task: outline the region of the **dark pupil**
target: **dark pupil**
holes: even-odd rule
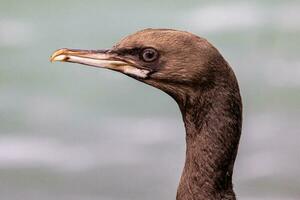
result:
[[[144,54],[143,55],[144,60],[147,61],[151,61],[155,59],[155,55],[156,55],[154,51],[152,50],[145,50]]]

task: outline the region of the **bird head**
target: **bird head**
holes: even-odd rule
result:
[[[169,29],[146,29],[137,32],[124,38],[118,43],[110,49],[106,50],[90,50],[68,49],[65,48],[57,50],[51,57],[50,61],[58,61],[76,63],[102,68],[105,68],[120,72],[138,80],[160,89],[174,97],[184,96],[193,91],[197,87],[201,87],[201,85],[208,85],[205,83],[213,83],[212,80],[216,71],[220,71],[220,67],[212,63],[220,58],[223,63],[223,58],[215,48],[206,40],[188,32]]]

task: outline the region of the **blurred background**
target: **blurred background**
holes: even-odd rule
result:
[[[176,191],[184,162],[185,148],[185,135],[180,113],[174,101],[162,92],[117,73],[73,64],[49,63],[49,57],[54,50],[63,47],[91,49],[109,48],[123,37],[138,30],[149,27],[175,28],[192,32],[206,38],[218,48],[234,69],[239,80],[244,106],[244,126],[234,176],[235,190],[239,199],[250,200],[289,200],[300,199],[300,122],[300,2],[291,0],[218,1],[200,0],[182,1],[178,0],[154,1],[99,1],[60,0],[44,1],[30,0],[26,1],[0,0],[0,195],[1,200],[100,200],[130,200],[175,199]]]

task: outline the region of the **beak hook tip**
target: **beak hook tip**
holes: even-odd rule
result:
[[[63,48],[64,49],[59,49],[52,54],[49,60],[50,60],[51,64],[52,63],[56,61],[64,61],[66,60],[68,56],[66,55],[67,49]]]

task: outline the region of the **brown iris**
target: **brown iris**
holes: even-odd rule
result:
[[[146,62],[151,62],[155,61],[158,57],[158,53],[155,49],[151,48],[145,48],[142,52],[140,57],[141,57],[142,60]]]

